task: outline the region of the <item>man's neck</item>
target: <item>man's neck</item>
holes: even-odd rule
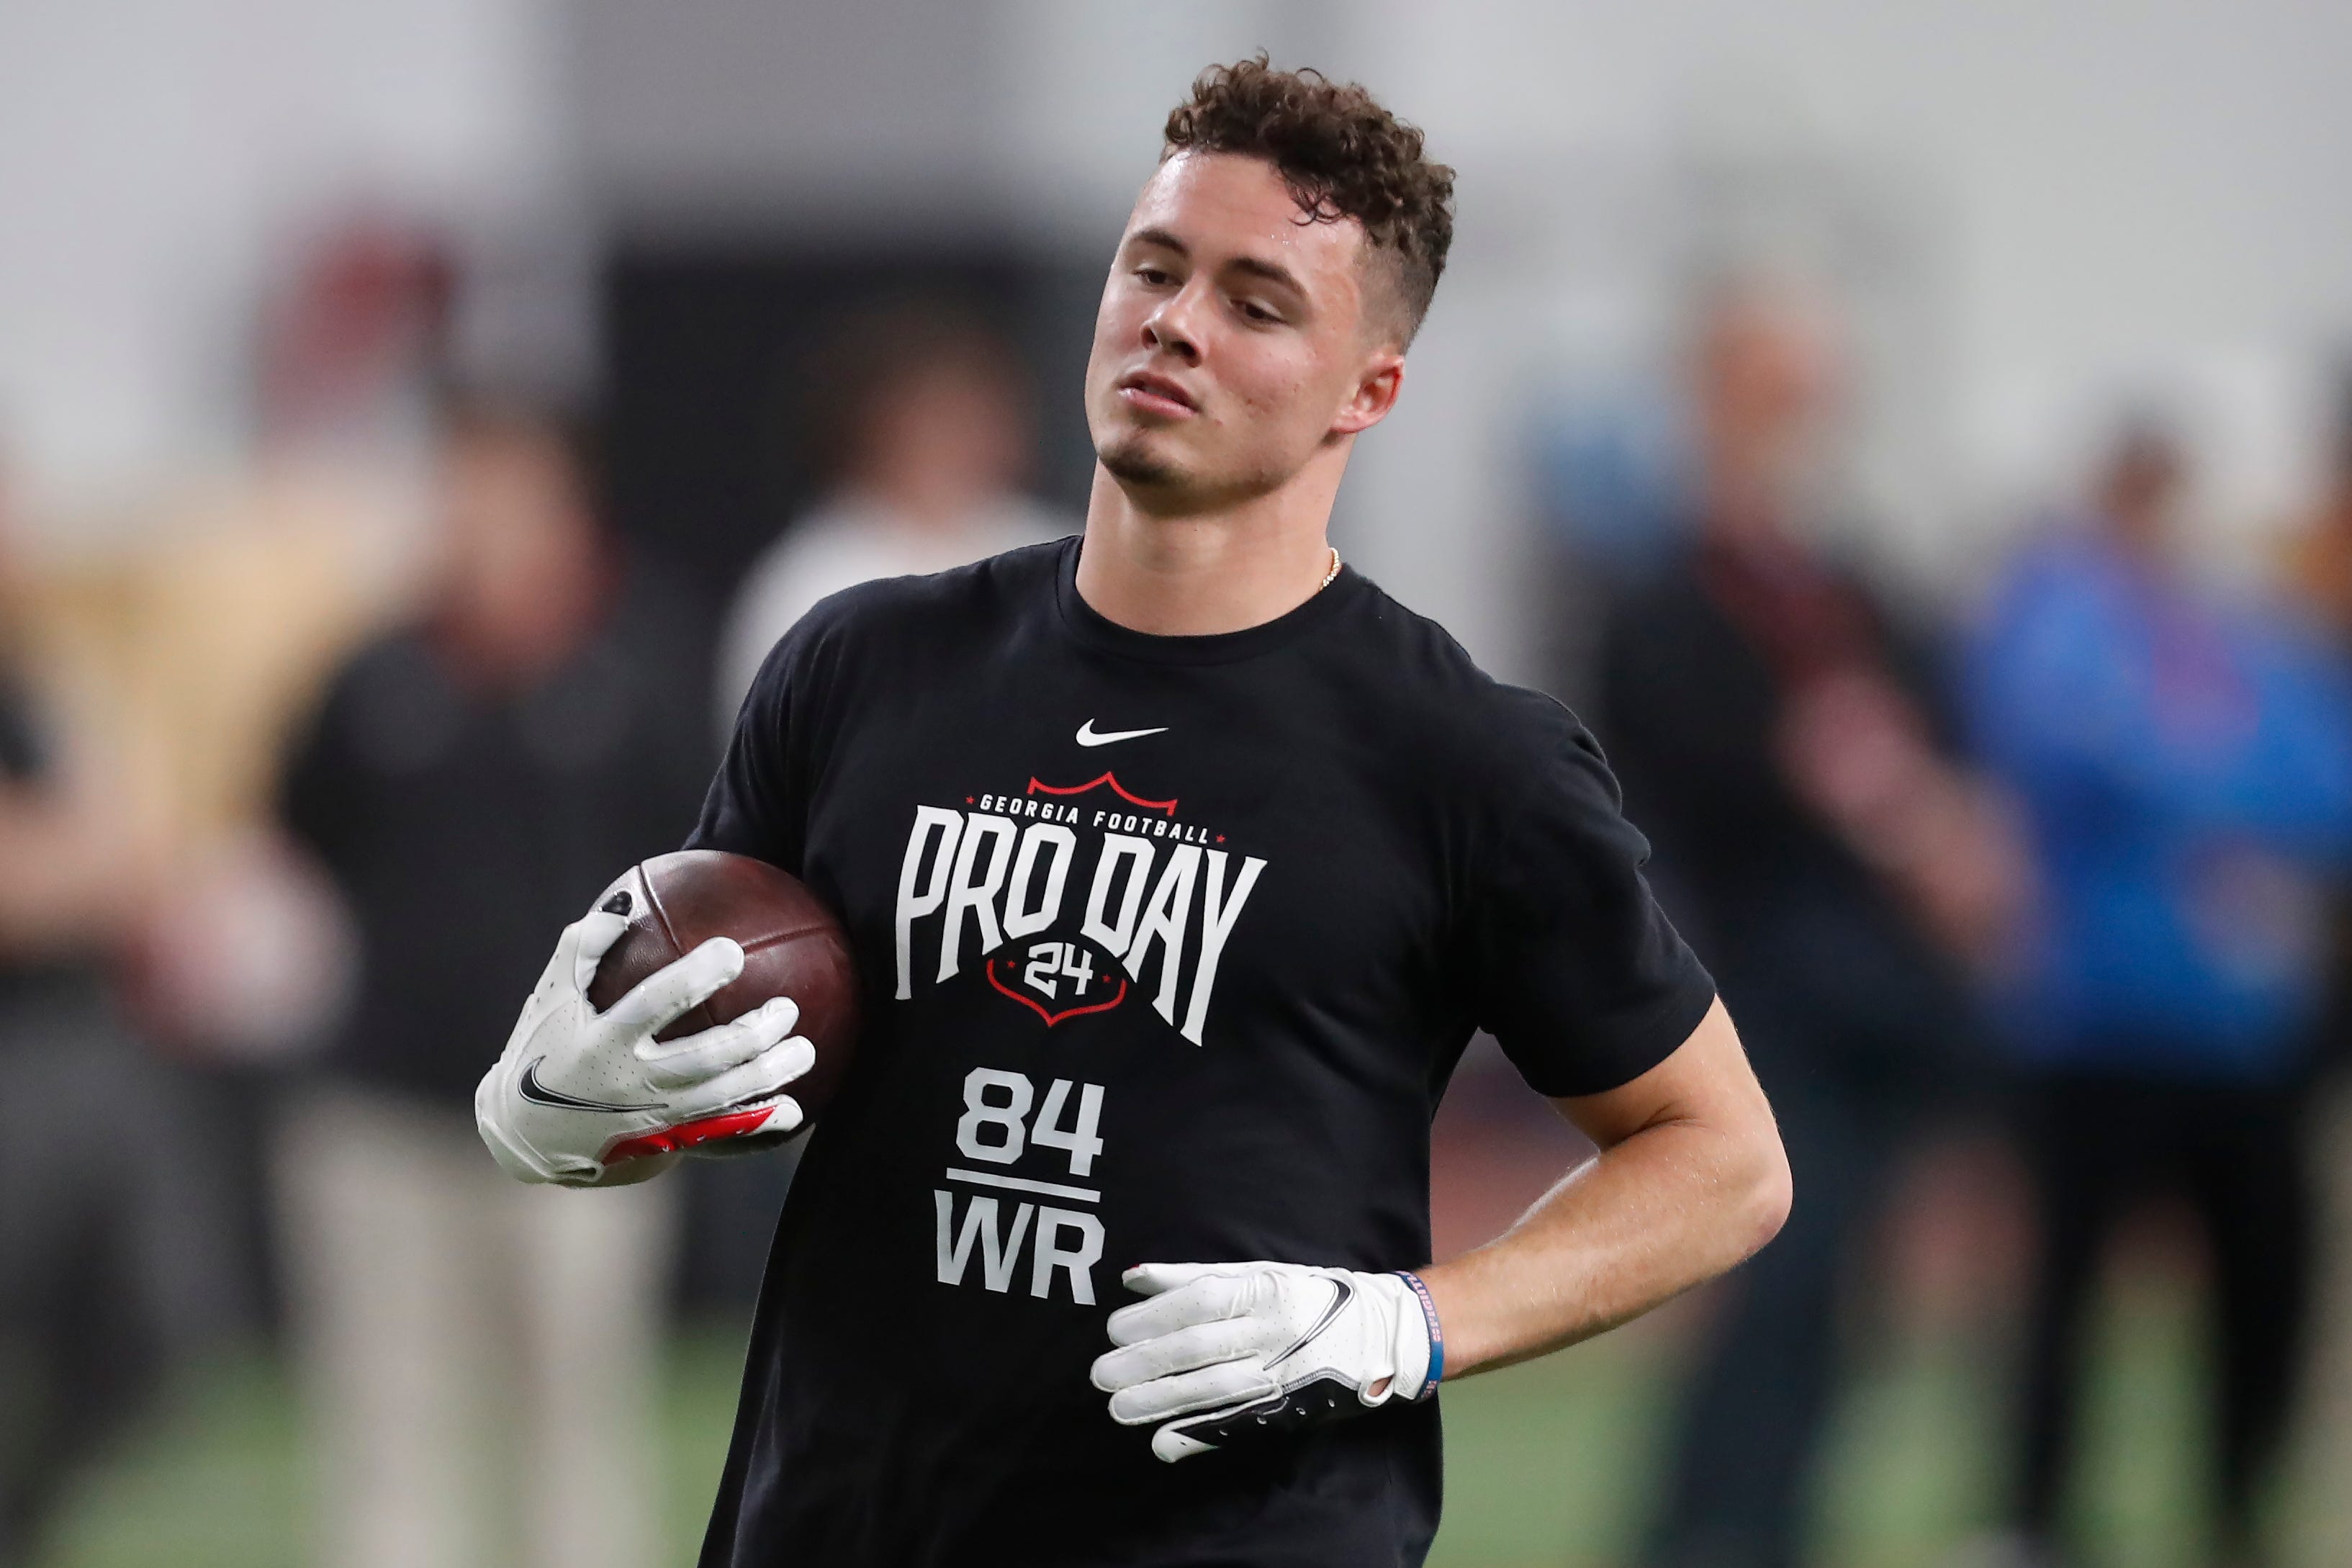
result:
[[[1271,621],[1303,604],[1321,588],[1332,564],[1327,528],[1338,476],[1319,485],[1307,474],[1283,489],[1228,509],[1175,516],[1149,513],[1135,505],[1113,478],[1097,467],[1076,576],[1077,592],[1091,608],[1117,625],[1159,636],[1200,636],[1238,631]]]

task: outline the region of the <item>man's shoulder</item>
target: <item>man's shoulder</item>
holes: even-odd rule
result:
[[[875,578],[833,593],[814,604],[803,625],[817,636],[860,637],[877,632],[894,634],[914,627],[934,627],[965,633],[974,620],[1034,609],[1052,590],[1055,571],[1066,540],[1018,547],[964,565],[931,574]]]
[[[1516,776],[1524,767],[1578,742],[1585,728],[1574,713],[1549,694],[1499,679],[1488,671],[1443,624],[1407,606],[1370,583],[1358,616],[1370,656],[1360,675],[1378,697],[1365,709],[1400,745],[1423,753],[1447,772],[1473,781]]]

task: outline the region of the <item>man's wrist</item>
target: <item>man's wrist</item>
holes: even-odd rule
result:
[[[1444,1364],[1444,1345],[1443,1329],[1433,1297],[1421,1277],[1414,1272],[1399,1270],[1396,1276],[1405,1282],[1423,1316],[1427,1343],[1427,1362],[1419,1388],[1412,1397],[1417,1402],[1432,1397],[1443,1375]]]

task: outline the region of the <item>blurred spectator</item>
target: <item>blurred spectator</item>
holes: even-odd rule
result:
[[[825,496],[756,559],[736,594],[721,629],[714,683],[719,736],[730,734],[743,697],[770,649],[818,600],[876,578],[935,573],[1077,530],[1078,521],[1052,511],[1018,489],[1030,466],[1034,441],[1028,382],[1020,354],[1005,338],[957,307],[918,300],[854,317],[812,361],[802,387],[798,436]],[[711,1163],[693,1169],[692,1267],[717,1292],[749,1303],[765,1264],[767,1242],[800,1152],[793,1143],[778,1159]]]
[[[175,1114],[168,1075],[141,1051],[118,1020],[107,968],[154,875],[155,836],[85,746],[73,747],[34,694],[22,647],[24,599],[10,547],[5,488],[0,488],[0,1074],[12,1135],[0,1142],[0,1565],[26,1562],[76,1467],[133,1410],[187,1342],[223,1326],[203,1265],[182,1243],[210,1229],[188,1224],[188,1206],[209,1197],[184,1180],[185,1121]]]
[[[430,409],[435,367],[446,358],[454,281],[446,249],[431,233],[377,216],[329,226],[299,247],[283,283],[262,302],[251,356],[251,449],[243,469],[192,487],[160,513],[178,539],[141,551],[137,607],[121,636],[136,646],[120,679],[173,823],[179,861],[141,937],[135,994],[143,1022],[186,1058],[203,1061],[249,1106],[256,1066],[314,1038],[347,961],[330,891],[289,858],[267,822],[288,739],[331,671],[418,593],[435,468]]]
[[[2331,1079],[2313,1131],[2322,1187],[2321,1270],[2315,1300],[2312,1377],[2305,1406],[2308,1423],[2298,1466],[2299,1490],[2324,1506],[2301,1510],[2307,1561],[2352,1561],[2352,1516],[2337,1506],[2340,1479],[2352,1471],[2352,1086],[2346,1070],[2352,1063],[2352,879],[2340,878],[2335,889],[2330,994],[2320,1035],[2322,1065]],[[2352,374],[2341,379],[2333,445],[2319,499],[2292,563],[2294,584],[2344,652],[2352,657]]]
[[[984,324],[941,306],[910,304],[855,321],[819,359],[807,381],[804,434],[828,497],[798,521],[751,567],[731,607],[721,638],[716,688],[721,732],[730,731],[743,695],[772,646],[820,598],[874,578],[933,573],[1076,530],[1076,521],[1050,511],[1018,490],[1030,464],[1033,437],[1025,372],[1013,347]]]
[[[2352,843],[2352,689],[2338,661],[2276,604],[2226,607],[2199,593],[2175,558],[2172,531],[2185,466],[2170,434],[2143,424],[2127,430],[2107,459],[2087,517],[2016,561],[1981,626],[1969,673],[1974,721],[1986,756],[2023,800],[2042,874],[2031,949],[2009,997],[2010,1024],[2025,1077],[2022,1137],[2037,1190],[2042,1237],[2028,1369],[2020,1523],[2030,1560],[2052,1559],[2075,1431],[2088,1304],[2105,1247],[2123,1218],[2158,1192],[2185,1196],[2203,1228],[2214,1266],[2219,1378],[2218,1494],[2221,1562],[2253,1562],[2256,1487],[2284,1430],[2302,1336],[2311,1237],[2299,1123],[2306,1052],[2325,980],[2323,861]]]
[[[1801,1502],[1834,1381],[1839,1271],[1915,1114],[1969,1058],[1971,1021],[1958,959],[1993,947],[2014,900],[2019,863],[1983,791],[1948,760],[1924,650],[1866,587],[1810,543],[1807,509],[1833,374],[1826,334],[1801,299],[1743,287],[1716,297],[1700,321],[1692,398],[1700,447],[1699,511],[1688,546],[1613,606],[1601,655],[1601,734],[1626,785],[1630,815],[1656,840],[1660,887],[1716,976],[1778,1113],[1800,1195],[1782,1235],[1734,1279],[1685,1399],[1648,1558],[1659,1564],[1782,1568],[1799,1558]]]
[[[320,1072],[289,1110],[278,1154],[294,1322],[307,1353],[325,1459],[327,1561],[342,1568],[435,1568],[457,1563],[637,1564],[656,1560],[653,1514],[658,1473],[649,1446],[674,1214],[667,1183],[593,1196],[515,1185],[484,1154],[473,1127],[471,1092],[546,957],[547,933],[583,914],[601,885],[633,860],[673,847],[689,826],[710,759],[680,618],[642,576],[625,570],[596,522],[575,452],[553,423],[506,407],[466,403],[444,426],[442,557],[424,618],[364,647],[341,669],[286,770],[283,823],[340,889],[359,934],[360,979]]]

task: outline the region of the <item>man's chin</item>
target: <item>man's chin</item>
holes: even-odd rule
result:
[[[1152,449],[1149,441],[1130,438],[1108,444],[1097,448],[1097,458],[1106,470],[1126,489],[1159,495],[1180,493],[1189,486],[1187,471],[1163,454]]]

